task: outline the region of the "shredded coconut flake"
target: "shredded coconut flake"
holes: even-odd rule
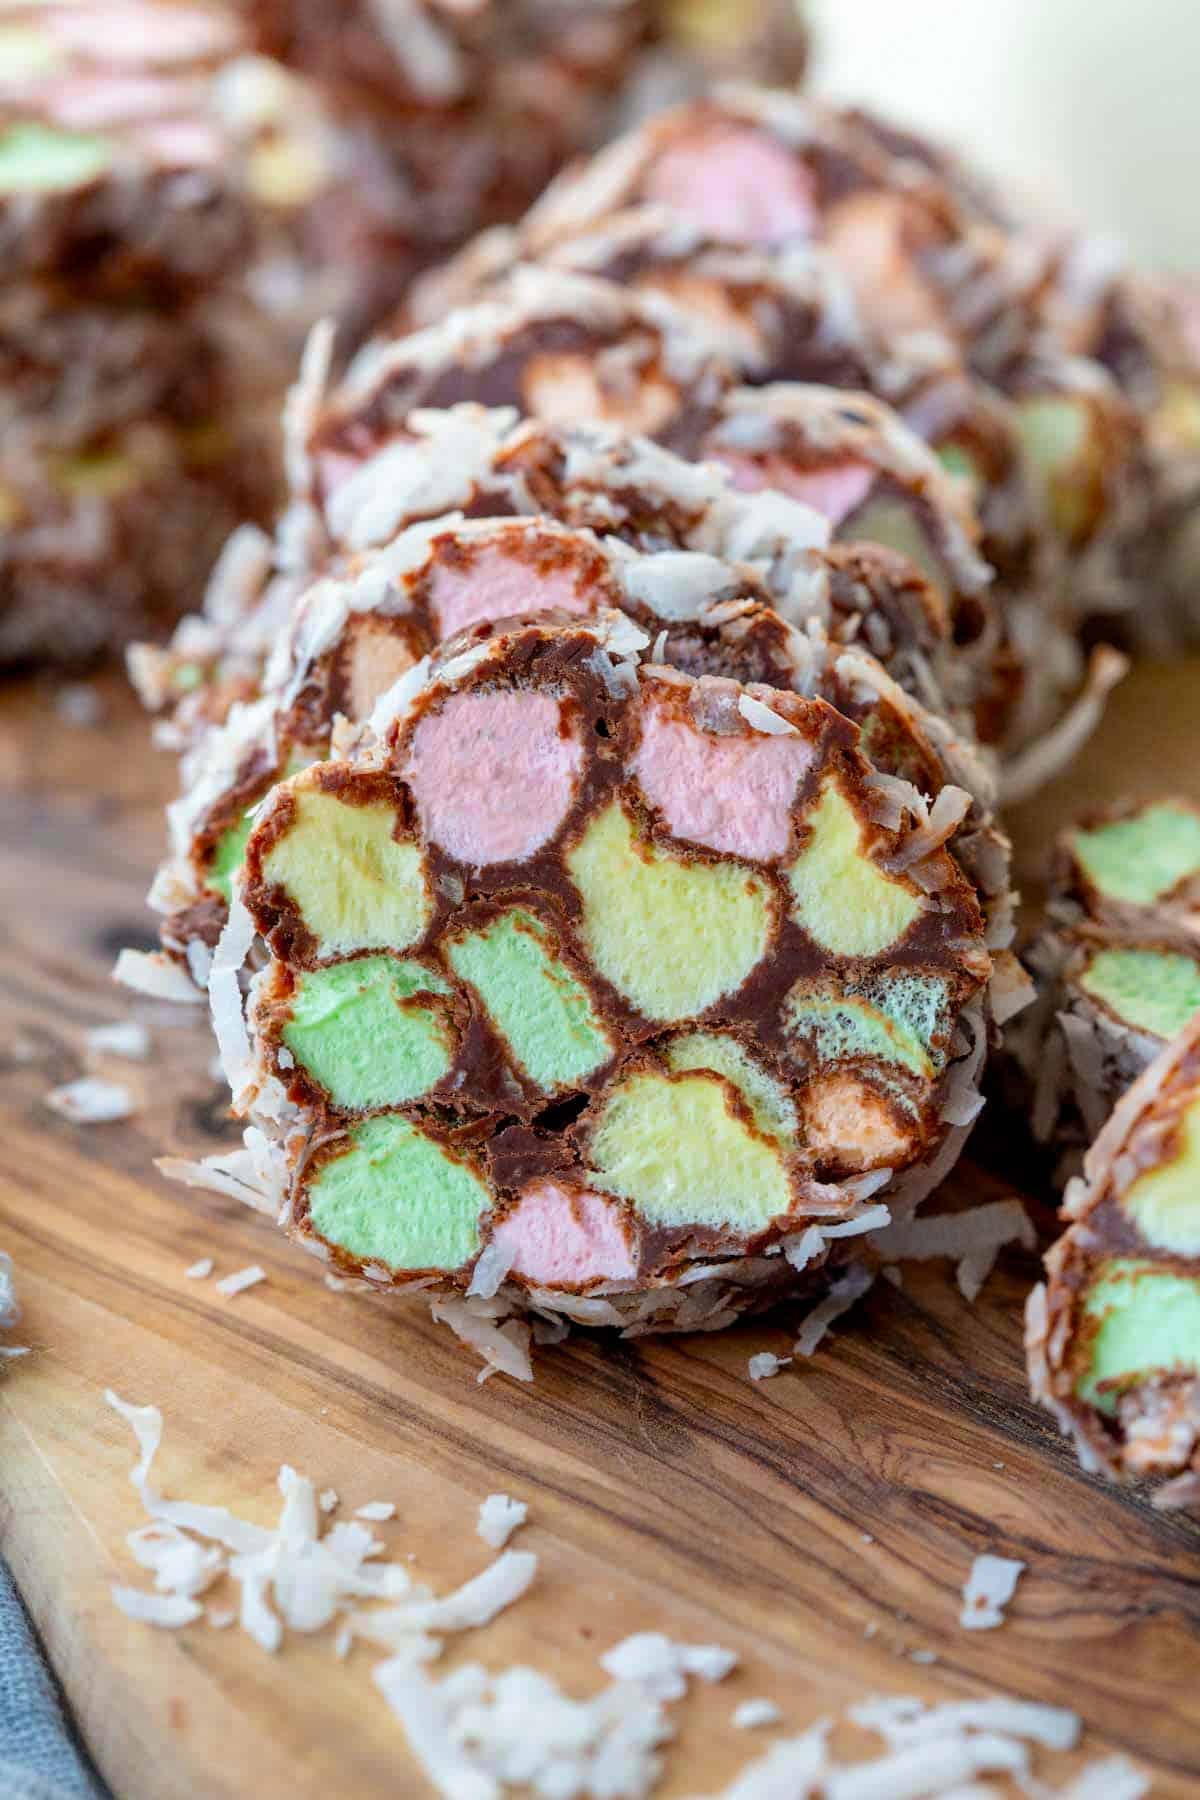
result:
[[[755,1698],[742,1703],[736,1708],[732,1716],[732,1724],[739,1729],[755,1729],[772,1725],[778,1723],[782,1715],[775,1703],[765,1698]]]
[[[375,1522],[382,1522],[392,1519],[396,1513],[396,1507],[394,1503],[382,1501],[371,1501],[356,1509],[355,1517]]]
[[[771,1377],[793,1360],[789,1357],[782,1357],[770,1352],[760,1352],[751,1356],[748,1361],[748,1372],[751,1380],[757,1382]]]
[[[797,735],[797,728],[764,703],[747,694],[741,694],[738,699],[738,711],[753,730],[768,735]]]
[[[197,1260],[185,1270],[185,1277],[190,1280],[200,1280],[207,1279],[213,1272],[214,1262],[211,1256]]]
[[[191,1005],[202,1004],[205,996],[182,966],[161,952],[142,952],[126,949],[120,952],[113,970],[113,979],[130,990],[155,998]]]
[[[267,1279],[265,1270],[260,1265],[251,1265],[220,1279],[215,1285],[217,1291],[227,1298],[232,1298]]]
[[[113,1584],[111,1591],[113,1600],[120,1610],[133,1619],[160,1627],[177,1628],[190,1623],[201,1616],[203,1609],[197,1602],[181,1594],[160,1594]]]
[[[72,1123],[80,1125],[116,1122],[130,1117],[134,1110],[132,1095],[123,1086],[93,1077],[83,1077],[51,1091],[46,1097],[47,1107]]]
[[[975,1558],[963,1591],[963,1605],[959,1621],[963,1628],[973,1630],[998,1628],[1004,1621],[1004,1608],[1014,1595],[1018,1581],[1027,1566],[1023,1562],[986,1553]]]
[[[863,1265],[854,1265],[834,1284],[829,1293],[806,1317],[794,1345],[796,1355],[807,1357],[815,1352],[831,1326],[848,1311],[870,1288],[874,1279],[872,1271]]]
[[[107,1054],[143,1062],[150,1055],[151,1039],[146,1027],[135,1021],[119,1021],[108,1025],[96,1027],[88,1031],[86,1041],[88,1051],[97,1055]]]
[[[512,1534],[526,1521],[528,1510],[527,1505],[499,1492],[488,1495],[480,1507],[476,1529],[477,1535],[493,1549],[500,1550],[504,1548]]]
[[[534,1377],[529,1352],[531,1333],[529,1325],[516,1319],[500,1324],[480,1307],[478,1295],[474,1301],[436,1298],[431,1301],[431,1311],[435,1320],[447,1324],[459,1339],[478,1352],[487,1365],[478,1378],[481,1382],[494,1373],[502,1373],[520,1381],[532,1381]]]
[[[675,1643],[660,1632],[646,1632],[633,1635],[614,1646],[600,1658],[602,1668],[616,1680],[635,1685],[656,1700],[669,1701],[681,1698],[686,1691],[688,1676],[696,1676],[711,1684],[723,1680],[738,1663],[736,1653],[714,1646],[692,1646]]]
[[[918,1217],[893,1224],[879,1234],[876,1243],[881,1253],[889,1258],[921,1260],[945,1256],[956,1259],[958,1284],[966,1299],[973,1302],[994,1265],[999,1249],[1014,1241],[1031,1250],[1037,1241],[1033,1226],[1019,1199],[994,1202],[954,1214]]]

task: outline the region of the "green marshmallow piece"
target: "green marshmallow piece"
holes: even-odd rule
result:
[[[597,970],[648,1019],[677,1020],[694,1016],[742,985],[768,948],[773,917],[769,884],[742,864],[690,862],[637,838],[628,815],[616,801],[591,821],[580,842],[567,854],[567,868],[582,898],[586,944]]]
[[[307,1188],[312,1222],[318,1233],[354,1256],[399,1271],[456,1271],[477,1253],[480,1244],[479,1219],[491,1204],[491,1194],[481,1178],[406,1119],[388,1115],[364,1120],[351,1130],[347,1152],[322,1164]]]
[[[1090,415],[1086,405],[1069,398],[1045,396],[1020,402],[1017,408],[1018,426],[1027,457],[1048,496],[1054,525],[1061,534],[1071,539],[1087,529],[1096,503],[1092,482],[1086,476]]]
[[[1080,989],[1103,1004],[1128,1026],[1166,1038],[1175,1035],[1200,1007],[1200,964],[1182,953],[1150,949],[1104,949],[1092,956],[1079,978]]]
[[[1184,878],[1200,873],[1200,815],[1166,802],[1147,807],[1133,816],[1072,834],[1073,850],[1084,870],[1100,893],[1115,900],[1147,906],[1169,893]]]
[[[675,1074],[704,1068],[725,1077],[744,1099],[759,1129],[785,1148],[793,1145],[798,1123],[795,1107],[783,1085],[765,1070],[737,1039],[722,1033],[696,1032],[672,1041],[665,1052],[668,1066]]]
[[[690,1074],[671,1078],[643,1072],[630,1077],[613,1089],[605,1102],[591,1144],[591,1164],[604,1188],[631,1201],[649,1224],[670,1227],[690,1224],[725,1229],[744,1235],[757,1233],[790,1208],[791,1195],[787,1173],[778,1150],[748,1129],[731,1108],[725,1082],[709,1074]]]
[[[1200,1373],[1200,1282],[1161,1266],[1131,1258],[1115,1258],[1105,1263],[1090,1285],[1084,1299],[1084,1314],[1101,1322],[1090,1342],[1090,1361],[1074,1383],[1077,1396],[1107,1415],[1115,1414],[1120,1392],[1164,1372]]]
[[[455,1047],[443,1010],[419,1004],[418,995],[451,993],[445,980],[419,963],[377,955],[301,973],[282,1039],[297,1061],[327,1092],[336,1105],[355,1110],[402,1104],[423,1095],[451,1070]]]
[[[959,480],[971,484],[972,488],[979,488],[984,486],[977,461],[970,453],[957,444],[950,443],[939,447],[936,451],[939,460],[946,472]]]
[[[226,830],[217,842],[207,873],[206,885],[224,898],[227,903],[231,902],[233,877],[244,861],[245,849],[253,826],[252,809],[248,809],[237,822]]]
[[[945,573],[927,536],[915,517],[911,507],[899,500],[879,499],[869,501],[846,518],[835,535],[843,541],[873,543],[902,555],[912,563],[936,590],[943,591],[946,579]]]
[[[395,811],[387,804],[352,805],[315,789],[294,790],[295,815],[288,829],[263,859],[263,878],[284,888],[327,957],[365,949],[404,950],[422,936],[433,914],[420,847],[410,842],[397,842],[393,836]]]
[[[1024,448],[1034,467],[1043,477],[1050,478],[1067,471],[1085,449],[1088,423],[1086,409],[1070,398],[1044,396],[1025,400],[1017,406],[1019,427]]]
[[[1184,1108],[1171,1159],[1147,1169],[1130,1184],[1120,1196],[1120,1207],[1134,1220],[1147,1242],[1159,1249],[1187,1256],[1200,1253],[1200,1096]]]
[[[112,149],[102,138],[51,128],[34,121],[12,125],[0,133],[0,194],[65,192],[84,185],[105,172],[112,160]]]
[[[938,979],[899,975],[892,981],[874,983],[868,991],[839,994],[795,988],[785,1004],[785,1017],[790,1028],[811,1041],[818,1056],[831,1060],[862,1056],[900,1065],[923,1079],[933,1079],[937,1065],[929,1047],[945,1013],[946,985]]]
[[[919,897],[883,873],[861,848],[861,823],[834,780],[828,779],[805,823],[811,830],[811,838],[787,873],[793,896],[792,917],[824,948],[838,955],[867,956],[877,954],[894,944],[909,928],[923,909]]]
[[[613,1047],[586,989],[549,950],[547,928],[535,916],[522,909],[513,909],[482,929],[450,942],[445,955],[458,976],[472,985],[517,1061],[535,1084],[547,1092],[577,1084],[611,1056]]]

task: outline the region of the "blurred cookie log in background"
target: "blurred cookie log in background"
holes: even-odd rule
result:
[[[244,277],[258,238],[254,209],[231,164],[231,144],[208,93],[212,74],[238,47],[231,21],[206,8],[48,6],[6,8],[0,34],[0,244],[6,271],[0,309],[0,663],[87,657],[136,633],[162,631],[198,591],[224,538],[240,518],[268,518],[276,502],[274,417],[290,351],[248,293]]]
[[[732,9],[613,4],[345,7],[344,29],[333,29],[328,8],[111,0],[85,7],[52,0],[6,7],[0,30],[0,237],[7,277],[0,307],[0,372],[5,376],[0,457],[0,666],[39,660],[80,661],[139,635],[157,635],[197,602],[220,545],[239,520],[269,520],[279,499],[277,412],[306,328],[323,315],[340,320],[343,351],[404,292],[413,275],[488,223],[518,215],[567,156],[598,141],[665,62],[686,88],[718,66],[763,73],[760,56],[797,73],[803,62],[803,27],[783,5],[733,22]]]

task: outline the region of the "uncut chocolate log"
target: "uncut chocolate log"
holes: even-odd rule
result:
[[[225,724],[201,736],[184,760],[184,792],[169,812],[173,853],[156,880],[150,902],[164,914],[163,946],[200,969],[216,938],[256,804],[283,773],[328,754],[332,740],[369,718],[381,695],[447,637],[471,624],[556,610],[581,615],[619,607],[654,639],[656,659],[695,674],[716,674],[802,692],[836,692],[839,708],[861,725],[879,767],[932,800],[947,782],[972,794],[973,831],[960,834],[960,849],[970,845],[992,918],[990,942],[999,949],[1009,937],[1005,847],[991,823],[993,778],[966,736],[954,730],[940,682],[952,687],[959,674],[952,634],[928,584],[891,553],[871,546],[831,546],[827,521],[802,503],[777,494],[739,493],[715,467],[694,468],[651,443],[596,426],[563,431],[464,406],[448,414],[425,413],[409,448],[442,482],[447,468],[460,487],[440,494],[456,511],[402,528],[390,543],[332,566],[276,621],[275,651],[253,701],[234,703]]]
[[[148,704],[161,708],[177,701],[176,734],[220,710],[220,692],[255,684],[256,663],[274,637],[282,584],[319,571],[329,556],[370,548],[414,518],[452,506],[479,513],[496,507],[472,480],[477,451],[469,435],[432,452],[421,446],[426,411],[476,400],[558,422],[589,415],[654,435],[686,457],[725,462],[740,486],[783,486],[832,517],[839,541],[889,545],[931,582],[937,605],[956,640],[960,685],[949,703],[974,707],[995,687],[1003,657],[987,604],[988,570],[974,547],[978,528],[960,488],[890,411],[869,398],[786,384],[744,392],[719,340],[660,296],[627,294],[610,282],[530,268],[517,271],[502,298],[455,312],[445,325],[363,351],[340,386],[326,399],[319,359],[314,359],[292,407],[292,507],[282,523],[275,553],[262,556],[256,579],[240,561],[238,595],[222,583],[207,620],[189,621],[170,656],[140,656],[134,672]]]
[[[989,957],[976,891],[952,853],[960,807],[886,804],[860,729],[830,701],[636,662],[646,637],[620,614],[586,624],[562,616],[476,628],[445,645],[422,675],[393,689],[353,748],[278,785],[257,813],[231,924],[213,966],[212,1006],[237,1107],[267,1134],[289,1230],[343,1273],[383,1288],[429,1279],[566,1313],[580,1294],[608,1295],[618,1320],[719,1324],[820,1268],[852,1236],[909,1213],[950,1164],[975,1113]],[[270,954],[251,986],[245,1029],[234,967],[257,930]]]
[[[209,76],[237,47],[229,19],[213,7],[145,5],[9,7],[0,39],[0,250],[6,274],[0,304],[0,664],[47,656],[81,657],[169,624],[197,600],[214,553],[239,517],[269,517],[278,493],[271,418],[287,365],[268,322],[244,290],[242,272],[257,243],[253,209],[226,164],[230,143],[208,98]]]
[[[1083,1178],[1069,1185],[1062,1212],[1067,1228],[1046,1257],[1046,1281],[1030,1297],[1025,1320],[1031,1391],[1073,1438],[1083,1466],[1120,1480],[1154,1480],[1156,1506],[1193,1508],[1200,1504],[1200,1108],[1200,1018],[1193,1018],[1146,1069],[1117,1105],[1086,1156]]]
[[[1071,1151],[1095,1135],[1119,1096],[1200,1008],[1200,813],[1187,801],[1165,798],[1096,814],[1063,834],[1058,842],[1047,923],[1025,957],[1038,983],[1039,999],[1012,1033],[1011,1046],[1034,1093],[1034,1135]]]

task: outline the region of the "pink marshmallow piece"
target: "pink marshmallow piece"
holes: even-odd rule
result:
[[[458,692],[421,720],[412,737],[404,773],[411,786],[424,834],[463,864],[481,866],[526,858],[556,835],[572,803],[584,750],[575,729],[564,732],[561,702],[553,694],[504,690]]]
[[[536,1284],[581,1286],[593,1281],[633,1279],[637,1274],[636,1261],[628,1242],[619,1209],[605,1197],[589,1191],[571,1189],[548,1179],[527,1186],[514,1209],[495,1227],[492,1242],[514,1253],[513,1271]]]
[[[729,242],[766,245],[812,237],[817,218],[814,182],[807,169],[787,149],[751,126],[730,125],[682,140],[666,149],[650,169],[644,185],[645,199],[670,207],[711,236]]]
[[[864,501],[876,478],[877,471],[867,464],[848,458],[825,466],[806,470],[793,467],[785,458],[773,454],[759,460],[739,453],[726,453],[717,448],[713,456],[730,474],[737,489],[748,492],[772,489],[808,504],[825,517],[835,529]]]
[[[579,591],[576,571],[566,564],[542,573],[531,562],[500,547],[490,547],[479,552],[466,568],[456,565],[435,567],[430,584],[431,603],[441,638],[446,638],[478,622],[545,612],[555,608],[577,615],[592,610],[587,596]]]
[[[641,789],[675,837],[752,861],[767,862],[784,855],[790,842],[791,812],[798,784],[813,762],[814,748],[803,736],[789,734],[718,736],[700,732],[667,707],[650,700],[643,711],[641,737],[634,766]]]

